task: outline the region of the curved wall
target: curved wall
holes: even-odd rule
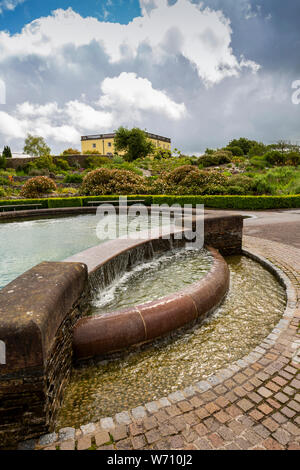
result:
[[[214,258],[212,270],[200,281],[183,290],[158,300],[124,310],[98,316],[80,319],[75,326],[73,337],[73,348],[76,359],[84,359],[120,351],[126,348],[142,344],[164,336],[175,330],[202,319],[221,303],[229,288],[230,274],[227,264],[221,255],[214,248],[208,248]]]

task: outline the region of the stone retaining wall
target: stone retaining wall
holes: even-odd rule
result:
[[[62,159],[67,160],[70,165],[72,165],[77,162],[82,168],[86,159],[91,156],[94,157],[104,157],[101,155],[67,155],[63,156],[55,156],[53,157],[54,161],[58,159]],[[37,158],[35,157],[31,157],[27,158],[15,158],[7,159],[7,163],[6,164],[7,168],[11,168],[16,169],[19,167],[21,168],[26,166],[29,162],[33,162],[37,160]],[[107,156],[103,156],[106,157],[107,159]]]
[[[82,264],[52,263],[44,262],[21,276],[0,291],[0,337],[6,348],[6,363],[0,365],[0,447],[9,448],[16,440],[33,437],[50,429],[54,422],[55,414],[62,400],[64,388],[70,375],[72,360],[72,329],[75,323],[82,315],[81,307],[87,282],[87,269]]]

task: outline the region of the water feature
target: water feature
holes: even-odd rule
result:
[[[77,253],[106,241],[97,237],[96,228],[100,218],[95,215],[79,215],[77,216],[64,217],[56,218],[43,218],[14,222],[0,223],[0,289],[16,278],[18,276],[42,261],[61,261]],[[133,224],[129,226],[129,231],[133,232],[143,230],[149,227],[149,222],[147,217],[138,217],[139,225]],[[117,219],[117,236],[123,234],[127,228],[127,224],[122,223],[118,225],[118,217]],[[114,233],[108,232],[109,237],[113,239]],[[133,222],[137,218],[133,217],[128,222]],[[157,223],[165,223],[161,221]]]
[[[112,275],[113,282],[104,290],[100,288],[105,284],[102,280],[96,291],[92,300],[91,315],[105,313],[145,303],[157,299],[180,290],[189,285],[200,280],[211,268],[213,260],[212,255],[206,250],[197,251],[191,250],[180,249],[160,255],[152,254],[151,261],[134,264],[134,268],[124,273],[125,269],[119,269],[121,276]],[[149,257],[148,253],[139,253],[139,260]],[[141,247],[140,250],[145,250],[145,247]]]
[[[285,291],[275,278],[258,263],[246,257],[235,256],[227,258],[231,273],[231,284],[229,294],[221,307],[208,319],[183,334],[179,333],[172,338],[158,341],[144,349],[129,354],[121,359],[104,362],[79,369],[74,369],[57,422],[57,428],[68,426],[78,426],[119,412],[159,398],[209,376],[224,367],[247,354],[267,336],[279,320],[285,307],[286,300]],[[149,299],[150,292],[160,296],[165,295],[164,285],[172,290],[184,287],[189,281],[194,282],[194,276],[202,262],[203,255],[195,252],[187,255],[189,259],[185,267],[184,257],[175,259],[174,263],[168,261],[160,272],[156,268],[154,273],[148,268],[141,268],[141,272],[135,271],[121,278],[118,285],[112,286],[101,296],[93,301],[92,310],[105,311],[134,304]],[[156,282],[157,276],[161,276],[160,281]],[[184,271],[179,277],[178,270]],[[177,269],[177,261],[182,267]]]

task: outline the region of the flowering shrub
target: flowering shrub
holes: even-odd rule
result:
[[[90,172],[85,177],[81,189],[81,193],[84,195],[96,196],[97,195],[108,195],[113,194],[117,195],[136,194],[146,194],[148,191],[143,177],[126,170],[100,168]]]
[[[25,183],[20,193],[21,197],[28,198],[38,198],[42,195],[46,195],[56,190],[56,185],[53,180],[47,177],[43,176],[39,176],[30,179]]]

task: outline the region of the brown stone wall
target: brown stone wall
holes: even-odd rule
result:
[[[67,155],[65,156],[53,156],[54,160],[59,159],[66,159],[70,165],[77,163],[82,167],[85,160],[90,156],[97,157],[102,155]],[[34,161],[37,159],[33,157],[34,158],[15,158],[7,159],[7,168],[11,168],[16,169],[19,167],[23,167],[29,163],[29,162]]]
[[[52,429],[56,412],[61,402],[65,385],[70,375],[72,360],[72,330],[75,323],[84,313],[84,298],[86,297],[87,275],[86,267],[81,264],[61,263],[42,263],[11,283],[0,291],[0,338],[6,345],[6,364],[0,365],[0,448],[11,448],[16,441],[37,436]]]

